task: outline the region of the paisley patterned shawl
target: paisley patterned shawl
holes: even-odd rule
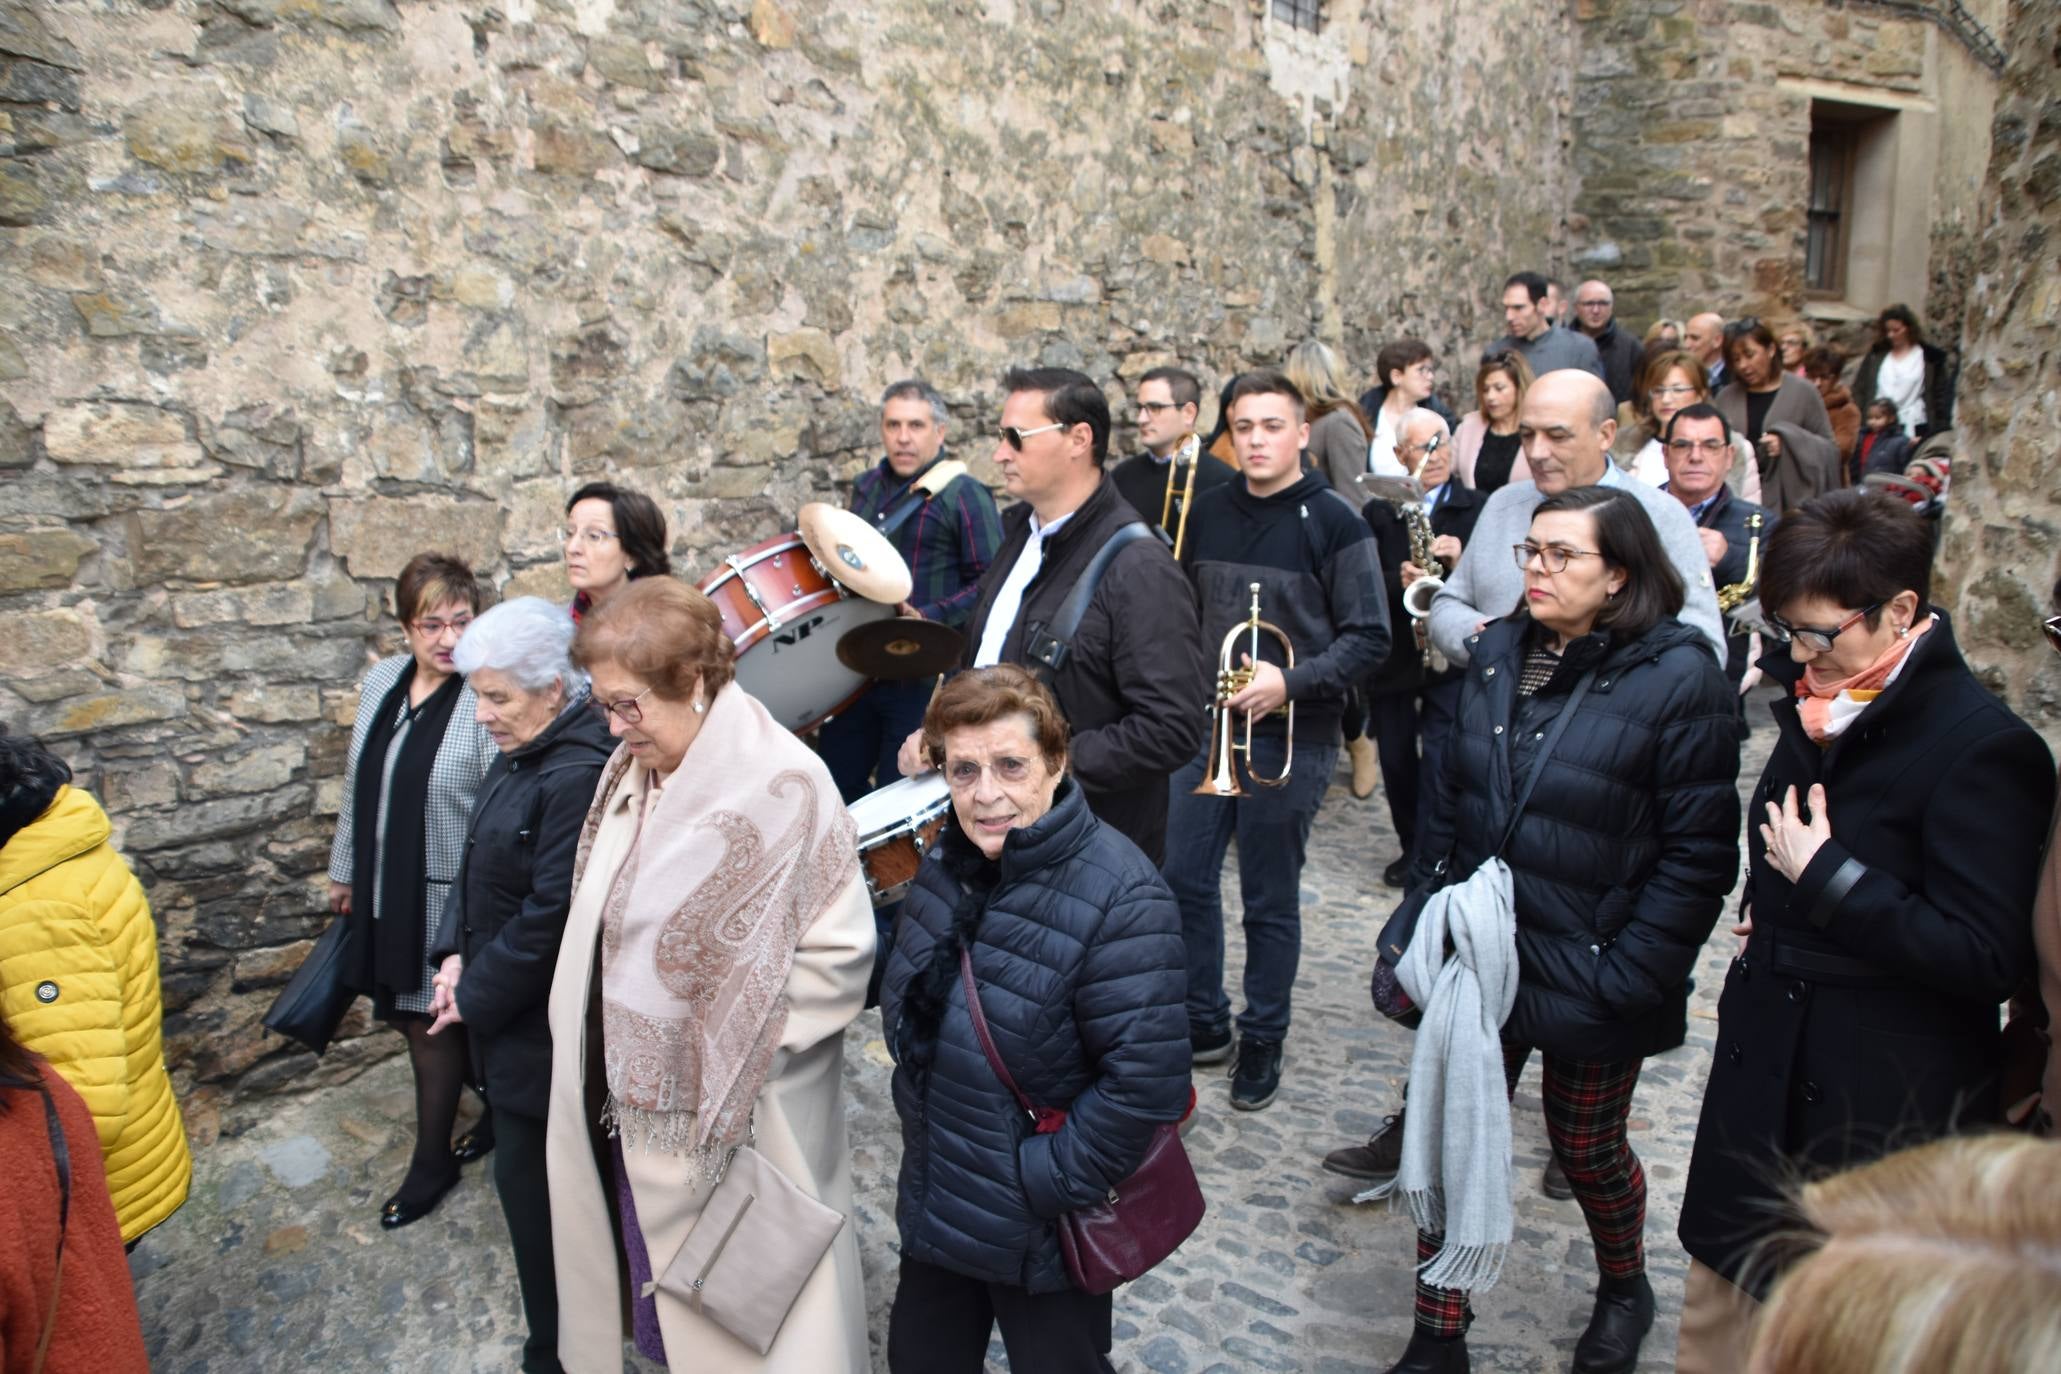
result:
[[[712,1174],[730,1149],[748,1138],[752,1109],[773,1065],[787,1017],[785,989],[799,942],[858,872],[856,832],[829,776],[814,755],[733,682],[718,693],[680,768],[659,788],[651,788],[649,771],[619,748],[604,773],[579,842],[574,885],[594,880],[610,884],[601,926],[602,1030],[608,1091],[607,1122],[630,1146],[698,1155]],[[615,874],[587,873],[596,837],[613,816],[613,824],[636,825],[636,837]]]

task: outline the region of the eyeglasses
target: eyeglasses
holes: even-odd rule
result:
[[[1014,785],[1027,779],[1031,771],[1029,759],[1013,756],[1004,756],[985,766],[968,760],[949,761],[945,770],[948,784],[955,789],[971,788],[978,781],[983,771],[991,771],[998,782]]]
[[[1512,546],[1516,564],[1520,570],[1527,570],[1534,559],[1538,560],[1548,574],[1557,574],[1564,571],[1571,559],[1589,557],[1601,557],[1600,552],[1576,549],[1563,545],[1540,546],[1527,541]]]
[[[1715,457],[1724,453],[1730,446],[1728,441],[1718,438],[1706,438],[1701,440],[1676,439],[1667,442],[1666,447],[1669,452],[1679,457],[1688,457],[1692,452],[1701,451],[1705,456]]]
[[[1030,437],[1067,428],[1063,423],[1055,422],[1044,426],[1028,429],[1021,429],[1011,426],[1003,426],[1000,431],[1001,436],[1014,451],[1021,452],[1024,446],[1023,441]]]
[[[640,724],[642,717],[640,702],[653,691],[653,687],[647,687],[644,691],[631,698],[610,703],[596,698],[590,698],[589,707],[606,723],[612,715],[628,726]]]
[[[2048,643],[2057,653],[2061,653],[2061,614],[2044,619],[2042,623],[2042,628]]]
[[[447,631],[457,631],[461,636],[474,620],[473,616],[463,616],[450,619],[434,618],[417,619],[411,622],[414,629],[428,640],[437,640],[442,638]]]
[[[1614,303],[1610,300],[1577,300],[1576,305],[1579,310],[1609,308]]]
[[[1410,453],[1420,453],[1427,459],[1438,450],[1445,441],[1445,436],[1435,435],[1421,445],[1406,443],[1397,443],[1395,451],[1398,456]]]
[[[590,546],[597,546],[617,538],[616,532],[598,528],[583,529],[567,527],[560,530],[561,543],[570,543],[577,539]]]
[[[1649,398],[1656,400],[1685,397],[1698,394],[1698,389],[1692,385],[1679,384],[1650,387],[1648,391]]]
[[[1805,647],[1819,653],[1828,652],[1833,648],[1833,643],[1839,635],[1878,610],[1886,603],[1877,602],[1853,614],[1836,626],[1828,628],[1793,626],[1771,613],[1763,616],[1764,626],[1777,641],[1785,643],[1793,641],[1802,643]]]
[[[1175,402],[1139,401],[1137,405],[1138,410],[1149,415],[1155,415],[1170,411],[1177,411],[1180,407],[1180,403]],[[1020,442],[1013,445],[1020,448]],[[1029,431],[1030,434],[1042,431]]]

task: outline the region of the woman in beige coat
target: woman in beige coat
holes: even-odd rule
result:
[[[546,1141],[564,1367],[576,1373],[622,1369],[624,1271],[637,1348],[678,1371],[866,1374],[870,1359],[841,1090],[842,1032],[860,1011],[875,946],[872,913],[857,866],[855,832],[822,763],[732,680],[731,648],[706,597],[667,578],[633,583],[588,615],[573,650],[620,745],[604,772],[580,839],[572,902],[549,1002],[553,1070]],[[682,1249],[732,1151],[748,1142],[799,1188],[846,1217],[764,1357],[653,1283]]]

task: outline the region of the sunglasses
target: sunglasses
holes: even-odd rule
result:
[[[1793,640],[1816,652],[1829,652],[1838,636],[1881,608],[1886,602],[1877,602],[1853,614],[1836,626],[1828,628],[1793,626],[1772,613],[1764,616],[1764,626],[1778,642],[1788,643]]]
[[[2061,615],[2047,617],[2042,623],[2042,629],[2049,645],[2057,652],[2061,652]]]
[[[1025,439],[1041,434],[1066,429],[1065,424],[1055,422],[1044,426],[1022,430],[1013,426],[1003,426],[1000,431],[1001,436],[1012,449],[1018,452],[1023,450]]]

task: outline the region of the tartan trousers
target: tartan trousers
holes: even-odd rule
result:
[[[1627,1121],[1642,1062],[1586,1063],[1545,1055],[1542,1062],[1544,1115],[1552,1151],[1562,1166],[1590,1229],[1601,1274],[1616,1278],[1632,1278],[1644,1272],[1643,1237],[1647,1191],[1643,1170],[1627,1139]],[[1427,1334],[1447,1338],[1464,1334],[1472,1316],[1465,1291],[1433,1287],[1419,1278],[1416,1285],[1415,1324]],[[1506,1090],[1513,1094],[1533,1047],[1504,1043]],[[1442,1236],[1419,1231],[1416,1246],[1419,1269],[1441,1249]]]

